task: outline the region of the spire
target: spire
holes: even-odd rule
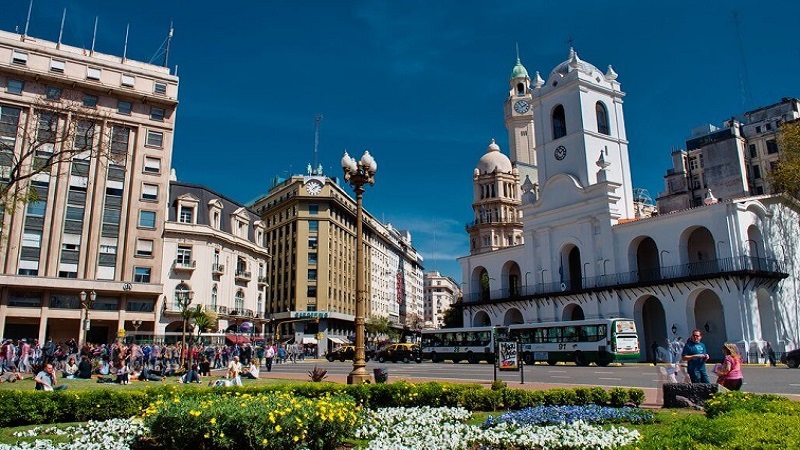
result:
[[[521,78],[530,79],[526,68],[522,65],[521,60],[519,54],[519,47],[517,42],[516,47],[516,64],[512,70],[511,79]]]
[[[707,205],[718,203],[718,199],[714,196],[710,189],[708,189],[706,195],[704,199],[704,204]]]
[[[570,47],[569,63],[569,67],[574,70],[578,68],[580,64],[580,60],[577,54],[572,47],[571,49]]]

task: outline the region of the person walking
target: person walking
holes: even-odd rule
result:
[[[682,359],[687,362],[687,369],[692,383],[710,383],[705,365],[710,356],[707,353],[706,346],[701,341],[702,337],[702,333],[699,329],[695,329],[686,343],[682,352]]]
[[[767,342],[763,351],[763,355],[765,358],[765,363],[769,363],[770,366],[775,367],[776,365],[776,357],[774,349],[771,346],[770,342]]]
[[[715,367],[715,373],[718,375],[717,384],[721,385],[730,390],[740,390],[743,382],[743,376],[741,370],[741,365],[742,359],[736,347],[733,343],[725,343],[722,349],[725,356],[723,363],[719,364]]]
[[[264,351],[265,362],[266,370],[269,372],[271,372],[274,356],[275,358],[275,351],[273,346],[271,345],[267,345],[265,350]]]

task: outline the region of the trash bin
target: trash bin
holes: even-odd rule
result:
[[[375,368],[374,370],[374,374],[375,382],[378,383],[386,383],[388,380],[388,369],[384,368]]]

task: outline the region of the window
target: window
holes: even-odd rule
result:
[[[767,152],[769,154],[773,154],[778,153],[778,145],[776,139],[766,140]]]
[[[34,217],[44,217],[46,206],[46,201],[37,201],[33,202],[29,202],[27,205],[27,215]]]
[[[317,253],[315,252],[309,252],[308,255],[308,263],[311,264],[317,264]]]
[[[759,165],[753,165],[753,178],[756,179],[760,179],[761,177],[761,173]]]
[[[157,174],[161,172],[161,161],[159,158],[149,157],[146,156],[145,158],[143,171],[146,173],[152,173]]]
[[[132,110],[132,103],[127,101],[119,101],[118,104],[118,112],[119,114],[130,115]]]
[[[51,62],[50,67],[50,71],[60,73],[64,73],[65,69],[65,62],[66,61],[53,59]]]
[[[244,293],[242,290],[238,290],[235,295],[235,298],[234,307],[236,311],[241,312],[244,308]]]
[[[176,264],[185,265],[191,265],[192,261],[192,246],[178,246],[177,250],[176,259]]]
[[[156,81],[155,83],[154,81],[154,91],[153,91],[155,94],[164,95],[166,94],[167,87],[166,83]]]
[[[148,257],[153,255],[153,247],[154,243],[152,240],[142,239],[137,239],[136,244],[136,250],[135,252],[136,256],[144,256]]]
[[[308,269],[308,280],[311,281],[316,281],[317,279],[317,269]]]
[[[88,94],[85,94],[83,98],[83,106],[86,107],[90,108],[94,108],[97,106],[98,98],[97,96]]]
[[[46,87],[46,98],[49,100],[60,100],[62,92],[63,91],[59,88],[51,86]]]
[[[317,286],[308,286],[307,289],[307,296],[310,297],[316,297],[317,295]]]
[[[27,63],[28,57],[28,53],[17,50],[13,50],[12,55],[12,62],[16,64],[20,64],[24,65]]]
[[[749,147],[749,153],[751,158],[753,158],[757,157],[757,148],[755,144],[749,144],[748,149]]]
[[[214,285],[212,289],[211,296],[211,303],[212,309],[214,309],[215,310],[218,303],[218,290],[216,285]]]
[[[553,140],[566,136],[567,132],[566,128],[565,111],[563,105],[557,105],[554,109],[552,114]]]
[[[318,231],[318,221],[314,220],[308,222],[309,226],[309,231],[314,231],[314,232]]]
[[[135,79],[133,75],[126,74],[122,74],[121,77],[121,85],[127,87],[133,87],[135,83]]]
[[[772,124],[770,123],[766,123],[765,126],[765,130],[768,131],[772,130]]]
[[[757,126],[755,127],[756,133],[761,133],[762,129],[761,126]]]
[[[7,83],[7,87],[6,91],[11,94],[22,94],[24,83],[23,81],[11,79],[8,79]]]
[[[141,200],[149,200],[153,201],[158,199],[158,185],[148,184],[142,184],[142,189]]]
[[[164,120],[165,111],[163,108],[155,107],[151,107],[150,114],[150,118],[151,120],[162,121]]]
[[[139,227],[146,228],[154,229],[156,226],[156,212],[152,211],[142,210],[139,216]]]
[[[143,283],[149,283],[151,275],[151,268],[145,267],[134,267],[134,282]]]
[[[319,205],[317,204],[309,204],[309,214],[313,215],[317,215],[319,212]]]
[[[155,131],[149,130],[147,131],[146,144],[148,146],[162,148],[163,144],[163,133]]]
[[[193,223],[194,208],[186,206],[181,206],[179,217],[179,223]]]
[[[111,153],[122,153],[126,154],[128,150],[130,134],[130,128],[122,126],[118,126],[114,125],[112,129],[111,144]]]
[[[86,120],[78,120],[75,126],[74,149],[78,150],[91,149],[93,146],[93,141],[95,128],[93,122]]]
[[[318,239],[315,235],[314,237],[309,237],[308,242],[308,248],[311,249],[317,249],[318,245]]]
[[[100,80],[101,71],[102,70],[98,68],[88,67],[87,69],[87,73],[86,78],[92,80]]]
[[[595,107],[596,113],[598,132],[606,135],[610,135],[610,130],[607,110],[605,106],[602,102],[597,102]]]

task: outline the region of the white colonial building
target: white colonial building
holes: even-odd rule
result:
[[[721,358],[721,344],[732,340],[758,354],[766,340],[780,350],[795,348],[800,344],[797,270],[800,205],[780,195],[748,197],[720,202],[708,195],[703,205],[649,218],[637,215],[634,205],[620,84],[610,65],[605,74],[570,50],[569,58],[552,71],[545,82],[537,71],[532,81],[519,60],[513,70],[505,111],[512,157],[508,159],[492,145],[479,164],[474,177],[476,203],[480,203],[485,190],[478,185],[514,178],[518,173],[521,204],[517,207],[523,236],[500,246],[481,247],[470,231],[472,254],[459,259],[465,286],[463,309],[465,323],[473,326],[556,321],[598,317],[632,317],[637,323],[644,359],[650,357],[650,344],[668,337],[685,336],[694,328],[705,329],[704,339],[713,358]],[[507,235],[508,224],[503,221],[482,225],[481,234]],[[495,167],[487,167],[487,161],[496,161]]]

